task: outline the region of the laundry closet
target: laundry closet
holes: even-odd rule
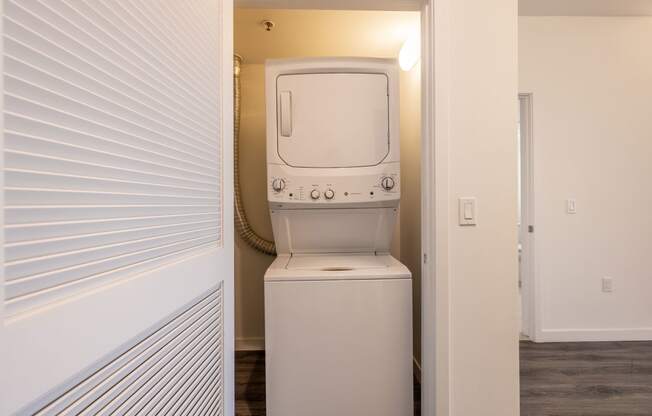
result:
[[[267,415],[320,414],[313,404],[323,401],[321,411],[328,414],[376,409],[373,414],[411,414],[414,377],[419,378],[420,344],[420,69],[418,60],[419,12],[235,9],[235,26],[236,188],[236,349],[241,357],[267,349],[255,365],[267,367]]]

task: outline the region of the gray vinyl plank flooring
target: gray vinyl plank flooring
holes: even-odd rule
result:
[[[265,416],[265,369],[264,352],[259,351],[243,352],[235,352],[235,393],[236,397],[235,410],[236,416]]]
[[[521,341],[521,416],[652,416],[652,342],[555,343],[539,344]]]
[[[521,416],[652,416],[652,342],[563,343],[537,344],[523,341],[521,345]],[[236,416],[265,416],[265,365],[263,352],[236,352]],[[415,416],[420,413],[419,399],[421,390],[415,382]]]

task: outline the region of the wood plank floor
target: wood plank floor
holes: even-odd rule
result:
[[[521,416],[652,416],[652,342],[563,343],[536,344],[529,342],[521,342]]]
[[[521,342],[521,416],[652,416],[652,342],[567,343],[536,344],[528,342]],[[265,416],[265,397],[264,352],[237,352],[236,357],[236,416]],[[419,414],[419,385],[415,382],[415,415]]]
[[[257,352],[236,352],[235,374],[236,382],[236,416],[265,416],[265,371],[264,352]],[[419,385],[415,380],[415,415],[420,415],[420,389]]]
[[[264,352],[259,351],[245,352],[235,352],[235,393],[236,397],[235,410],[236,416],[265,416],[265,369]]]

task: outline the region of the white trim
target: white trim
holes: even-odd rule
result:
[[[521,289],[522,311],[522,333],[532,339],[536,339],[536,330],[541,327],[537,318],[542,316],[536,308],[540,304],[535,295],[538,294],[535,273],[535,241],[537,229],[535,225],[534,162],[533,93],[519,93],[519,109],[520,113],[526,112],[526,119],[520,119],[522,137],[521,160],[522,165],[521,170],[522,174],[521,195],[521,238],[522,248],[520,269],[522,285]],[[527,232],[529,226],[534,226],[534,233]]]
[[[223,216],[222,245],[223,259],[219,264],[226,269],[223,271],[224,291],[223,303],[224,313],[223,335],[224,371],[224,416],[235,416],[235,292],[234,249],[235,249],[233,213],[234,204],[233,151],[234,125],[233,108],[233,55],[234,41],[233,37],[234,19],[233,0],[219,0],[220,14],[221,21],[220,46],[222,65],[220,77],[221,87],[220,97],[222,152],[221,175],[223,182],[222,202]]]
[[[235,341],[235,351],[265,351],[265,342],[264,337],[238,337]]]
[[[596,342],[619,341],[652,341],[652,328],[615,328],[613,329],[560,329],[542,330],[537,333],[535,342]]]
[[[451,313],[450,309],[449,230],[450,218],[449,187],[450,91],[451,62],[450,55],[450,16],[451,0],[430,0],[422,9],[422,101],[422,211],[422,246],[424,262],[422,266],[422,297],[421,301],[422,315],[422,416],[447,416],[453,414],[451,395],[451,340],[450,327]]]

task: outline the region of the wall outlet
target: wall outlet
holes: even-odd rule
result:
[[[613,291],[613,279],[610,277],[603,277],[602,282],[602,291],[606,293],[614,292]]]

